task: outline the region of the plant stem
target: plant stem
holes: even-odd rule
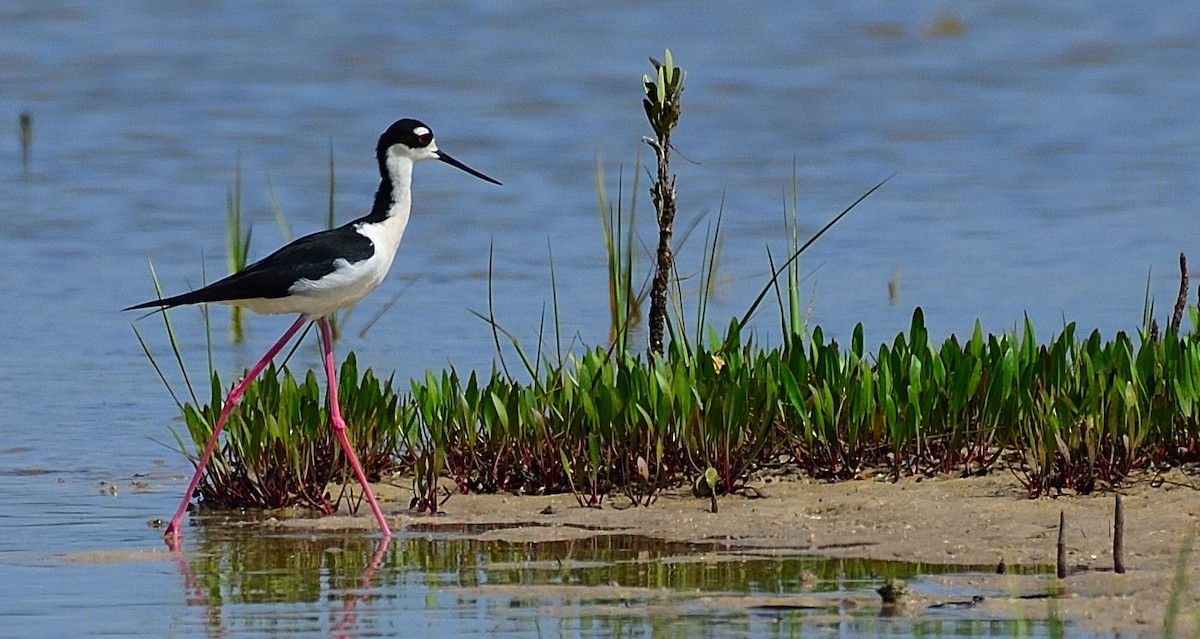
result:
[[[674,65],[670,49],[665,52],[664,63],[650,58],[656,72],[656,78],[643,77],[645,96],[643,106],[656,138],[642,138],[654,150],[657,158],[657,175],[651,193],[659,228],[655,273],[651,289],[648,322],[649,342],[647,352],[650,359],[663,353],[663,338],[665,314],[667,306],[667,284],[674,265],[671,243],[676,206],[675,178],[670,172],[670,136],[679,119],[681,93],[683,89],[684,73]]]
[[[658,161],[658,169],[657,178],[651,192],[656,210],[659,228],[659,238],[656,255],[656,267],[650,296],[648,356],[652,358],[663,353],[663,343],[664,321],[667,299],[668,274],[672,271],[673,259],[671,241],[676,205],[676,195],[673,176],[669,174],[669,130],[657,140],[645,140],[655,151]]]

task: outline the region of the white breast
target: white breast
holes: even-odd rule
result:
[[[379,286],[389,271],[408,222],[411,203],[410,193],[412,162],[410,158],[389,154],[388,163],[393,182],[394,199],[384,220],[380,222],[359,224],[355,230],[372,241],[374,252],[371,258],[355,263],[342,259],[335,261],[333,272],[316,280],[302,279],[291,286],[287,297],[275,299],[259,298],[227,302],[263,314],[300,313],[311,319],[323,317],[353,305]]]

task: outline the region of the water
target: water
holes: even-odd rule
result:
[[[1112,334],[1138,325],[1147,279],[1161,315],[1175,299],[1177,254],[1194,248],[1200,152],[1199,4],[1186,2],[1089,4],[1027,2],[961,7],[962,37],[935,37],[926,30],[945,8],[941,3],[835,3],[807,9],[777,2],[748,8],[716,3],[614,3],[585,9],[554,3],[455,2],[420,7],[346,3],[328,7],[246,6],[240,3],[62,2],[0,3],[0,117],[12,125],[0,139],[0,326],[0,579],[20,578],[26,595],[1,605],[19,616],[49,601],[61,615],[31,618],[76,633],[80,620],[107,621],[112,635],[133,632],[131,608],[109,606],[109,593],[185,618],[189,610],[171,563],[64,564],[52,558],[64,553],[155,548],[159,541],[145,522],[170,513],[188,463],[171,450],[174,407],[118,309],[154,296],[145,261],[151,259],[168,291],[178,291],[224,272],[224,207],[240,157],[255,257],[280,243],[268,195],[272,188],[296,233],[313,231],[325,223],[330,151],[337,166],[336,209],[340,221],[363,214],[376,182],[371,150],[380,131],[398,116],[418,116],[433,126],[445,151],[506,183],[498,188],[442,166],[418,168],[415,214],[389,282],[354,312],[339,350],[355,350],[361,363],[406,379],[431,368],[488,369],[494,360],[490,331],[470,310],[486,310],[490,246],[497,315],[504,326],[531,343],[550,300],[550,250],[553,254],[564,337],[596,345],[607,335],[603,260],[594,187],[597,158],[603,158],[614,196],[619,167],[629,177],[645,128],[637,80],[666,45],[689,73],[675,159],[683,224],[704,214],[701,231],[724,206],[721,279],[709,318],[740,314],[766,279],[766,246],[783,253],[781,220],[794,169],[802,223],[813,230],[883,177],[900,172],[805,256],[813,287],[812,321],[839,338],[863,321],[869,341],[890,340],[921,304],[932,335],[968,332],[977,318],[988,331],[1005,331],[1027,314],[1046,338],[1065,319]],[[219,320],[213,358],[222,372],[251,364],[287,324],[284,318],[254,318],[245,345],[229,346]],[[192,375],[205,369],[205,336],[199,312],[174,314]],[[35,131],[29,175],[22,175],[17,117],[29,110]],[[156,318],[137,323],[153,350],[165,356],[167,341]],[[681,273],[695,272],[699,237],[681,251]],[[772,312],[756,323],[763,342],[777,341]],[[399,293],[398,300],[362,339],[357,331]],[[886,283],[899,273],[899,298],[889,304]],[[297,361],[315,366],[311,345]]]
[[[972,636],[1047,635],[1051,625],[918,605],[915,613],[892,618],[881,609],[874,591],[884,576],[907,579],[947,571],[950,567],[893,562],[757,556],[708,545],[671,544],[623,535],[536,544],[481,541],[446,532],[405,533],[383,548],[366,537],[270,533],[229,523],[198,528],[194,551],[168,561],[165,554],[117,557],[82,553],[20,567],[14,576],[38,582],[37,569],[75,576],[80,584],[97,575],[128,580],[119,599],[99,603],[85,591],[57,586],[20,601],[5,630],[26,637],[58,620],[62,614],[87,616],[92,633],[128,636],[430,636],[440,633],[454,636],[671,637],[792,636],[796,633]],[[910,591],[954,601],[970,601],[977,591],[947,593],[916,578]],[[152,615],[133,626],[127,621],[141,609]],[[1002,598],[1012,593],[988,592]]]

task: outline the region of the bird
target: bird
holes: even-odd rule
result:
[[[122,310],[153,309],[164,310],[183,305],[214,303],[243,307],[260,314],[298,314],[297,319],[228,394],[210,438],[176,512],[164,532],[164,540],[176,551],[182,538],[181,524],[191,499],[229,415],[249,385],[303,326],[312,321],[318,324],[323,363],[326,375],[331,426],[362,488],[385,540],[392,534],[348,440],[338,401],[329,316],[337,311],[352,306],[377,287],[389,271],[409,220],[412,201],[413,165],[426,160],[438,160],[488,182],[501,186],[500,182],[464,164],[438,148],[432,129],[419,120],[407,118],[395,121],[380,135],[375,152],[381,179],[369,213],[342,226],[301,237],[238,272],[196,290],[129,306]]]

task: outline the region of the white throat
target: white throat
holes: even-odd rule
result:
[[[409,157],[388,151],[386,166],[391,182],[392,198],[385,221],[361,225],[359,230],[375,242],[377,251],[388,254],[394,254],[406,229],[411,213],[413,160]]]

